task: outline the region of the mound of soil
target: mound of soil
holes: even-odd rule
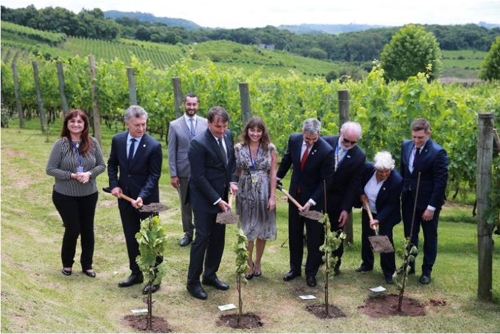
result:
[[[155,333],[170,333],[171,331],[168,322],[164,318],[155,316],[152,317],[152,330],[147,330],[147,315],[128,315],[124,317],[124,319],[130,327],[142,332]]]
[[[340,309],[333,305],[329,305],[328,308],[328,315],[326,312],[326,308],[324,304],[316,304],[314,305],[310,305],[306,306],[306,310],[313,314],[317,317],[321,319],[329,319],[334,318],[347,317],[346,316]]]
[[[370,297],[366,300],[364,305],[357,307],[364,313],[375,318],[386,317],[398,315],[403,316],[425,316],[425,305],[414,299],[403,296],[401,312],[398,311],[399,295],[395,294],[382,294]]]
[[[227,326],[232,328],[243,329],[250,329],[264,326],[261,320],[260,316],[253,313],[245,313],[241,315],[240,323],[238,325],[238,314],[229,314],[221,315],[216,323],[219,326]]]

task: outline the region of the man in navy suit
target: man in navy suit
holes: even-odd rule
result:
[[[361,195],[360,199],[361,203],[366,203],[372,213],[374,220],[370,221],[367,211],[363,204],[362,217],[361,254],[362,262],[361,266],[355,270],[358,272],[364,272],[373,270],[374,260],[374,254],[369,241],[369,236],[375,235],[374,229],[379,228],[379,235],[387,236],[393,247],[393,227],[401,221],[401,207],[400,202],[403,183],[403,179],[397,170],[395,170],[395,163],[390,153],[385,151],[377,153],[374,158],[374,162],[367,162],[362,175],[361,184]],[[392,276],[396,270],[395,259],[395,252],[380,253],[380,264],[387,284],[394,284]]]
[[[290,195],[298,201],[306,212],[311,208],[318,211],[323,211],[324,181],[328,182],[333,172],[334,164],[332,148],[320,137],[321,124],[318,120],[310,118],[305,120],[303,124],[302,133],[295,133],[289,136],[287,149],[281,161],[277,174],[278,179],[283,179],[288,171],[292,166],[292,173],[289,191]],[[303,255],[303,233],[305,224],[307,243],[307,257],[305,269],[307,286],[313,287],[317,285],[316,275],[321,263],[322,254],[319,249],[324,241],[324,226],[318,221],[307,219],[299,215],[299,211],[295,205],[289,202],[288,222],[289,234],[290,270],[282,279],[289,281],[301,275],[301,271]]]
[[[225,212],[231,208],[228,202],[228,191],[237,192],[237,180],[235,175],[236,167],[232,134],[228,129],[229,115],[225,109],[219,106],[215,106],[209,110],[207,117],[208,129],[194,137],[191,141],[188,153],[188,157],[191,168],[191,173],[189,179],[189,191],[188,196],[194,215],[195,238],[191,246],[189,267],[187,278],[187,290],[194,297],[200,299],[207,299],[207,294],[200,283],[200,276],[203,272],[202,283],[220,290],[226,290],[230,287],[220,280],[217,275],[224,249],[225,239],[225,225],[216,222],[218,212]]]
[[[187,94],[184,99],[183,103],[185,112],[182,116],[170,122],[168,134],[168,156],[171,185],[178,190],[181,206],[181,215],[184,235],[180,242],[180,246],[184,247],[188,245],[192,242],[194,230],[192,210],[190,203],[186,200],[188,189],[188,179],[190,172],[190,167],[188,157],[188,151],[191,140],[196,134],[203,132],[207,129],[207,119],[198,115],[199,100],[196,94]]]
[[[429,121],[423,118],[418,118],[411,123],[412,140],[406,140],[402,143],[401,158],[401,174],[404,180],[404,185],[402,195],[402,213],[405,232],[405,237],[411,237],[411,243],[418,248],[418,236],[421,227],[424,236],[422,274],[418,282],[424,284],[429,284],[431,280],[431,273],[437,254],[438,239],[437,234],[439,213],[445,200],[445,193],[448,177],[448,157],[446,151],[439,145],[430,139],[431,131]],[[415,263],[411,262],[409,273],[415,273]],[[413,209],[416,205],[415,214]]]
[[[335,163],[333,175],[327,191],[327,210],[331,226],[331,231],[336,231],[343,228],[358,198],[358,194],[361,176],[364,168],[365,159],[365,153],[356,145],[362,134],[362,129],[359,123],[351,121],[344,123],[341,127],[339,136],[328,136],[322,137],[332,146]],[[332,255],[338,257],[334,270],[334,275],[340,275],[341,258],[343,254],[343,243],[339,248],[334,251]]]
[[[128,131],[117,134],[112,138],[111,150],[108,162],[108,174],[111,193],[118,198],[118,204],[127,247],[131,275],[119,283],[118,287],[127,287],[143,282],[143,275],[135,259],[140,254],[138,243],[134,235],[140,230],[140,220],[150,217],[150,213],[141,213],[137,209],[146,204],[159,202],[159,179],[161,175],[162,161],[162,155],[161,144],[155,139],[146,133],[148,114],[142,107],[133,104],[125,112],[124,120]],[[160,287],[160,282],[155,281],[151,287],[151,293],[156,292]],[[124,194],[136,200],[131,203],[120,198]],[[143,290],[143,294],[148,294],[150,288],[147,284]],[[162,259],[158,257],[157,262],[161,263]]]

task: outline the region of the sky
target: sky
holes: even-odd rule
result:
[[[400,26],[411,23],[450,25],[485,22],[500,25],[500,0],[324,0],[251,0],[247,2],[235,0],[138,0],[0,0],[0,4],[8,8],[24,8],[32,4],[38,9],[49,7],[63,7],[77,14],[83,9],[90,10],[98,8],[104,11],[112,10],[149,13],[157,17],[164,17],[186,19],[203,27],[232,29],[237,28],[250,28],[285,25],[312,24],[363,24],[389,26]]]

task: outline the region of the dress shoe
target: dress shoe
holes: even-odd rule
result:
[[[160,284],[154,284],[150,286],[148,283],[143,289],[142,292],[142,294],[146,295],[147,294],[151,291],[151,293],[153,293],[157,292],[160,288]]]
[[[431,282],[431,278],[430,275],[428,275],[422,274],[420,278],[419,277],[419,281],[420,283],[425,285],[430,283]]]
[[[415,274],[415,268],[414,267],[410,267],[410,270],[408,272],[409,275]]]
[[[394,279],[393,281],[392,277],[388,277],[390,278],[385,278],[385,282],[388,284],[392,285],[395,284]]]
[[[356,272],[368,272],[373,270],[373,268],[370,268],[366,266],[362,265],[356,269]]]
[[[85,275],[89,277],[94,278],[96,277],[96,273],[91,267],[90,269],[84,270],[81,271],[85,274]]]
[[[190,234],[186,233],[185,233],[184,237],[181,239],[180,244],[181,247],[184,247],[188,245],[192,242],[192,236]]]
[[[138,284],[143,282],[143,277],[142,273],[140,274],[133,274],[124,280],[118,283],[118,286],[121,287],[128,287],[133,285]]]
[[[340,270],[339,266],[340,267],[339,265],[335,265],[333,271],[334,269],[334,276],[336,276],[340,275]]]
[[[283,278],[284,281],[288,281],[292,280],[297,277],[299,277],[302,275],[299,273],[297,273],[293,271],[289,271]]]
[[[67,276],[71,276],[72,274],[72,270],[71,268],[68,270],[64,268],[63,267],[62,271],[61,271],[63,275]]]
[[[187,288],[188,292],[194,297],[198,299],[204,300],[207,299],[207,294],[204,290],[202,286],[198,283],[199,284],[189,285],[188,283]]]
[[[208,285],[214,287],[219,290],[227,290],[229,289],[229,285],[223,282],[217,278],[213,279],[203,279],[202,283],[205,285]]]
[[[316,278],[312,276],[308,277],[307,277],[306,281],[308,286],[311,287],[315,287],[317,284]]]

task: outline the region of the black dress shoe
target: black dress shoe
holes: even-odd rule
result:
[[[339,267],[341,266],[335,265],[333,271],[334,269],[334,276],[336,276],[340,275],[340,269]]]
[[[385,282],[388,284],[392,285],[395,284],[394,279],[393,281],[392,277],[388,277],[390,278],[385,278]]]
[[[184,247],[188,245],[192,242],[192,236],[187,233],[186,233],[182,239],[181,238],[180,245],[182,247]]]
[[[188,283],[186,287],[189,293],[194,297],[198,299],[204,300],[207,299],[208,295],[207,294],[203,288],[199,283],[191,285],[189,284]]]
[[[223,282],[217,278],[213,279],[203,279],[202,283],[205,285],[208,285],[214,287],[219,290],[227,290],[229,289],[229,285]]]
[[[292,280],[297,277],[299,277],[302,275],[299,273],[297,273],[291,270],[291,271],[288,272],[283,278],[284,281],[288,281]]]
[[[371,271],[374,269],[363,265],[362,265],[356,269],[356,272],[366,272]]]
[[[118,283],[118,286],[121,287],[128,287],[133,285],[142,283],[143,281],[143,277],[142,273],[140,274],[132,274],[126,279]]]
[[[419,279],[419,281],[420,283],[425,285],[430,283],[431,281],[430,275],[425,275],[423,273]]]
[[[72,274],[72,269],[68,270],[67,271],[64,267],[62,270],[63,271],[61,271],[63,275],[67,276],[71,276]]]
[[[410,267],[410,271],[409,269],[408,274],[415,274],[415,268],[414,267]]]
[[[96,272],[92,269],[88,269],[86,270],[82,270],[82,271],[85,275],[89,277],[94,278],[96,277]]]
[[[315,287],[317,284],[316,278],[312,276],[308,277],[307,277],[306,281],[308,286],[311,287]]]
[[[150,286],[148,283],[143,289],[142,292],[142,294],[146,295],[147,294],[151,291],[151,293],[153,293],[157,292],[160,288],[160,284],[154,284]]]

